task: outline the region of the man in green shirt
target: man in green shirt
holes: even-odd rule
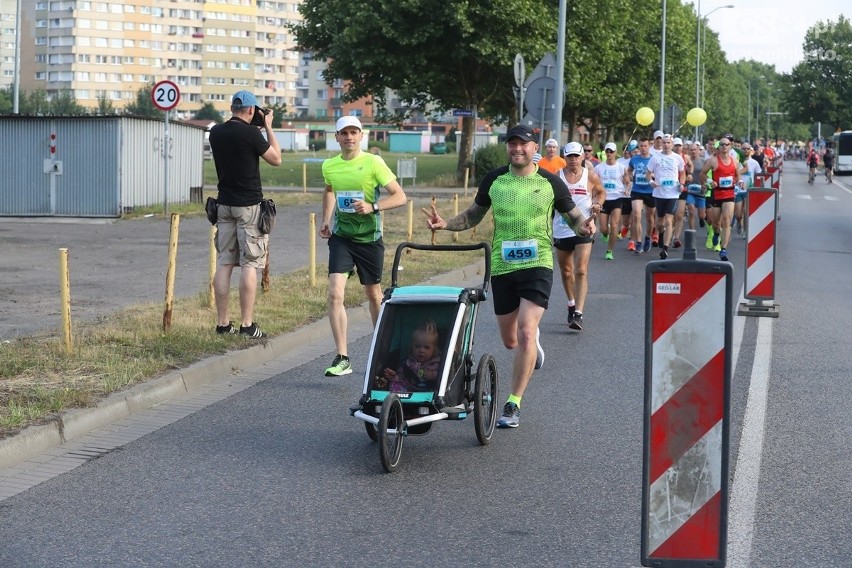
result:
[[[473,203],[466,211],[448,220],[441,218],[433,204],[427,224],[433,230],[462,231],[476,226],[491,208],[494,225],[491,262],[492,272],[492,297],[502,340],[507,349],[516,349],[512,372],[511,391],[497,426],[512,429],[519,425],[521,399],[534,371],[543,364],[544,354],[539,341],[539,323],[548,305],[553,276],[552,237],[552,217],[554,208],[580,236],[592,235],[595,230],[593,218],[585,218],[573,201],[567,187],[559,177],[537,167],[531,158],[538,149],[535,133],[527,125],[516,125],[507,131],[507,149],[509,164],[488,172],[480,184]]]
[[[379,156],[361,151],[363,131],[360,121],[355,116],[344,116],[337,121],[335,138],[341,148],[341,154],[323,162],[322,169],[325,185],[320,236],[328,240],[329,251],[328,314],[337,353],[332,365],[324,371],[326,376],[340,376],[352,373],[347,344],[347,319],[344,304],[346,282],[351,272],[356,271],[364,288],[374,326],[378,316],[382,296],[381,285],[384,257],[381,211],[399,207],[406,203],[406,196],[393,173]],[[388,195],[380,195],[383,188]]]

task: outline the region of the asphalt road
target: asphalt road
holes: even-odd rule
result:
[[[604,262],[602,242],[595,243],[583,333],[570,332],[564,322],[564,294],[556,281],[551,306],[542,323],[542,340],[547,356],[524,398],[520,429],[497,432],[490,446],[478,446],[472,420],[438,423],[428,435],[406,438],[400,470],[386,475],[361,423],[345,411],[359,397],[369,338],[358,340],[351,349],[357,372],[335,380],[320,376],[332,354],[313,359],[60,476],[0,502],[0,564],[4,566],[484,566],[631,567],[639,565],[642,467],[644,284],[647,256],[628,256],[620,242],[615,262]],[[852,397],[848,288],[852,273],[852,189],[846,184],[806,186],[803,166],[793,163],[785,169],[777,261],[779,319],[734,317],[736,359],[731,392],[731,538],[728,567],[849,567],[850,560],[852,425],[847,401]],[[494,317],[488,304],[481,312],[474,354],[494,353],[501,374],[500,397],[506,396],[511,358],[498,339]],[[745,241],[735,238],[729,250],[735,273],[734,291],[741,290]],[[764,414],[759,409],[759,367],[768,367]],[[757,423],[761,442],[752,447]]]

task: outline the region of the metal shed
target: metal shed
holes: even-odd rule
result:
[[[0,216],[116,217],[136,207],[162,205],[165,201],[163,148],[168,146],[168,204],[178,204],[200,199],[203,182],[203,159],[204,129],[192,125],[169,122],[170,145],[164,144],[164,121],[152,118],[121,116],[86,117],[58,117],[2,116],[0,120],[0,169],[3,181],[0,185]]]

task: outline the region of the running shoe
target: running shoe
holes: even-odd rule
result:
[[[682,246],[682,242],[678,239],[675,239],[673,244],[673,248],[677,249],[681,247]]]
[[[743,233],[743,227],[741,222],[739,222],[738,221],[736,230],[738,235],[742,235]]]
[[[608,249],[605,254],[605,259],[608,260],[614,260],[613,251],[609,251]]]
[[[574,317],[575,311],[575,306],[568,306],[568,312],[567,323],[570,325]]]
[[[642,252],[648,252],[651,246],[651,240],[650,238],[646,236],[642,247]]]
[[[222,335],[238,334],[238,329],[234,326],[232,322],[229,321],[227,325],[222,326],[216,325],[216,333]]]
[[[656,229],[654,229],[651,234],[652,246],[657,247],[658,245],[659,239],[659,235]]]
[[[348,357],[340,354],[338,354],[334,359],[332,365],[324,371],[325,376],[340,376],[350,374],[352,373],[351,363]]]
[[[253,323],[248,326],[240,326],[239,333],[241,335],[247,337],[251,339],[262,339],[267,335],[263,332],[262,332],[256,323]]]
[[[540,329],[537,329],[536,340],[536,344],[537,354],[534,369],[538,370],[542,367],[544,360],[545,354],[541,345],[540,340]]]
[[[720,244],[716,244],[713,249],[715,252],[719,252],[722,250],[723,250]]]
[[[727,252],[725,248],[720,248],[719,252],[719,256],[721,261],[729,261],[728,257]]]
[[[705,220],[703,218],[699,218],[699,226],[700,228],[704,228],[706,223],[705,224]]]
[[[604,243],[608,243],[609,239],[609,235],[606,233],[601,233],[602,242]]]
[[[579,331],[583,329],[583,316],[582,312],[575,311],[572,319],[569,323],[569,328]]]
[[[706,249],[712,250],[714,245],[713,241],[714,233],[712,226],[708,224],[707,229],[707,237],[705,245]]]
[[[503,413],[497,422],[497,427],[502,428],[515,428],[519,426],[519,420],[520,412],[519,408],[515,403],[507,402],[504,407]]]
[[[628,235],[629,231],[627,227],[622,227],[619,236],[620,239],[626,238]]]
[[[667,259],[668,255],[666,248],[664,247],[660,252],[659,257],[663,260]]]
[[[627,250],[630,251],[636,252],[636,246],[634,241],[632,240],[631,239],[628,243]]]
[[[714,247],[718,246],[720,241],[720,234],[714,232],[712,239],[712,243]],[[714,249],[717,250],[719,249]]]

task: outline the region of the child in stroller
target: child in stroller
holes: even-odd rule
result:
[[[380,389],[389,385],[388,391],[393,392],[411,392],[417,390],[433,390],[442,364],[439,343],[439,335],[436,323],[432,320],[427,320],[414,330],[409,350],[409,354],[398,369],[385,368],[382,375],[377,377],[376,384]]]

